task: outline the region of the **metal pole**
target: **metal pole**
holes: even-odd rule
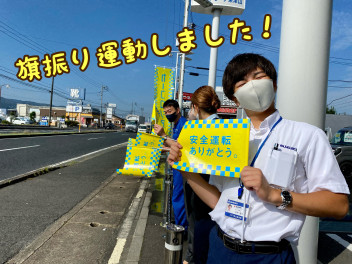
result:
[[[100,128],[102,125],[102,109],[103,95],[103,87],[102,85],[101,92],[101,107],[100,111],[101,109],[100,114]]]
[[[185,62],[185,58],[186,54],[182,53],[181,52],[181,56],[180,73],[179,92],[178,97],[178,101],[180,108],[180,112],[182,113],[183,95],[183,88],[184,76]],[[188,14],[189,4],[189,0],[185,0],[184,20],[183,27],[187,27],[188,21]]]
[[[185,230],[183,226],[176,225],[172,224],[168,224],[166,227],[165,251],[165,256],[164,263],[167,264],[181,264],[182,258],[183,235],[183,234]]]
[[[48,125],[50,128],[51,120],[52,104],[53,97],[54,81],[54,77],[52,77],[52,81],[51,92],[50,102],[49,115]]]
[[[174,89],[175,87],[173,98],[174,100],[176,97],[177,85],[178,69],[178,63],[179,53],[176,53],[176,63],[175,78],[175,84]]]
[[[81,131],[81,112],[79,112],[79,134]],[[82,107],[82,100],[80,100],[80,104]]]
[[[277,95],[277,107],[283,117],[293,120],[301,121],[309,123],[323,129],[325,125],[325,111],[326,105],[330,42],[332,14],[332,0],[310,0],[312,1],[298,0],[294,1],[288,0],[284,0],[283,5],[281,31],[278,90]],[[298,248],[294,249],[297,263],[317,263],[318,234],[318,218],[312,217],[307,217],[301,233]],[[306,40],[309,35],[309,41]],[[304,31],[300,30],[304,27]]]
[[[210,53],[209,72],[208,85],[214,88],[215,90],[216,86],[216,80],[217,60],[218,49],[217,47],[215,48],[210,48]],[[213,40],[218,39],[219,35],[220,17],[222,9],[214,9],[213,12],[212,29],[212,33],[211,34]]]

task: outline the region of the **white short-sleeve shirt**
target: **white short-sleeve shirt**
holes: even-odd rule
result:
[[[297,151],[297,158],[294,175],[294,179],[287,189],[297,193],[308,193],[323,190],[327,190],[337,193],[342,193],[349,194],[349,189],[339,167],[330,145],[324,132],[320,129],[309,124],[282,119],[274,129],[272,133],[263,147],[255,163],[254,167],[262,170],[265,177],[264,169],[269,155],[269,151],[274,148],[275,143],[279,144],[280,150],[288,153],[292,151]],[[210,214],[211,218],[219,225],[222,230],[232,237],[240,238],[243,231],[245,241],[279,241],[284,238],[296,244],[305,219],[305,215],[285,210],[278,210],[275,205],[263,202],[256,195],[255,191],[249,191],[244,188],[245,194],[243,195],[250,206],[248,221],[246,221],[243,230],[241,221],[224,215],[228,199],[237,197],[239,185],[239,179],[235,178],[222,177],[211,175],[209,183],[217,187],[221,193],[220,199],[214,209]],[[272,127],[280,117],[279,112],[277,111],[262,122],[258,131],[251,125],[249,151],[249,164],[250,164],[260,145],[267,136]]]

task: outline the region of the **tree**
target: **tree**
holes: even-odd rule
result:
[[[34,112],[31,112],[29,116],[31,121],[35,122],[36,120],[35,121],[36,117],[36,112],[32,111]]]
[[[326,114],[336,114],[336,109],[332,106],[330,107],[326,106]]]

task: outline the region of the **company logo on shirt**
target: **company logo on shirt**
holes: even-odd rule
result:
[[[297,148],[285,145],[281,144],[278,145],[282,148],[283,148],[295,151],[297,151]]]

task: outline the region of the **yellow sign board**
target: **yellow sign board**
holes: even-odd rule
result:
[[[240,172],[244,166],[248,165],[249,136],[250,130],[250,119],[215,119],[213,120],[194,120],[186,122],[179,136],[178,141],[183,147],[181,150],[182,154],[180,161],[174,163],[173,168],[184,171],[228,177],[240,177]]]

